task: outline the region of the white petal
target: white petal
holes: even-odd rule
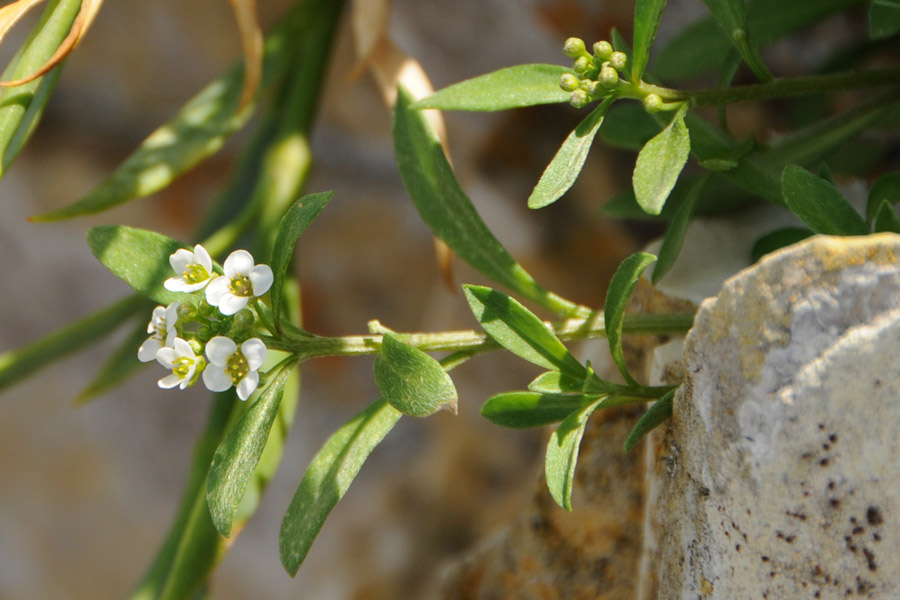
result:
[[[264,343],[258,338],[251,338],[242,343],[241,348],[241,352],[247,360],[250,371],[256,371],[261,367],[265,359],[267,353],[267,349]]]
[[[174,292],[187,292],[186,288],[189,284],[180,277],[173,277],[167,278],[164,282],[164,287],[168,290]]]
[[[199,290],[206,286],[210,281],[210,279],[206,279],[196,283],[188,283],[182,280],[183,282],[183,286],[176,290],[169,290],[172,291],[178,291],[182,292],[191,293]]]
[[[202,245],[198,244],[195,245],[193,254],[194,262],[204,267],[208,273],[212,273],[212,261],[210,255]]]
[[[226,293],[219,301],[219,309],[222,314],[227,316],[235,314],[247,305],[249,298],[241,296],[236,296],[230,293]]]
[[[223,277],[219,276],[212,280],[206,288],[206,292],[205,293],[207,302],[213,306],[218,306],[223,296],[229,293],[229,281],[227,277]]]
[[[150,362],[156,359],[157,351],[161,349],[162,345],[158,339],[151,337],[146,340],[140,347],[138,351],[138,357],[141,362]]]
[[[204,383],[209,390],[215,392],[220,392],[228,390],[232,385],[231,377],[221,368],[216,368],[211,366],[204,370],[202,374],[202,378]]]
[[[168,369],[173,369],[175,365],[175,362],[178,357],[174,348],[166,347],[160,347],[156,353],[155,358],[161,365]]]
[[[254,296],[259,297],[266,293],[273,283],[273,273],[270,267],[264,264],[253,266],[248,276],[251,282]]]
[[[172,268],[179,277],[183,274],[187,266],[194,262],[194,254],[190,251],[186,249],[180,249],[171,255],[169,261]]]
[[[196,363],[192,363],[187,373],[184,377],[179,387],[183,390],[187,388],[191,383],[193,379],[196,368]]]
[[[178,385],[182,382],[182,378],[177,375],[173,373],[161,379],[158,382],[159,387],[165,389],[170,389]]]
[[[181,338],[175,337],[172,345],[178,357],[195,359],[196,355],[188,342]]]
[[[255,390],[257,388],[259,381],[259,374],[253,370],[245,376],[237,385],[237,394],[241,401],[246,401]]]
[[[238,274],[247,275],[253,267],[254,263],[252,255],[247,250],[236,250],[230,254],[223,265],[223,269],[226,276],[230,278]]]
[[[216,336],[207,342],[205,351],[208,359],[212,364],[220,367],[224,367],[228,358],[232,356],[238,348],[234,341],[224,336]]]

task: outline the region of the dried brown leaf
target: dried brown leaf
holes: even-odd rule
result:
[[[260,84],[262,74],[263,52],[263,35],[258,21],[256,0],[230,0],[234,11],[239,31],[244,59],[244,81],[239,104],[239,111],[243,110],[253,99]]]

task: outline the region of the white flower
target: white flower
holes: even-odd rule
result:
[[[166,307],[158,306],[153,310],[151,319],[146,332],[152,335],[140,347],[138,351],[138,358],[143,362],[149,362],[155,360],[157,351],[166,346],[171,346],[176,335],[177,311],[179,304],[176,300]]]
[[[259,376],[258,371],[266,357],[267,349],[264,343],[258,338],[251,338],[242,343],[239,350],[234,340],[223,336],[217,336],[208,341],[205,349],[210,365],[203,373],[203,380],[208,389],[215,392],[221,392],[230,389],[234,384],[239,398],[244,401],[254,392],[259,383]]]
[[[196,244],[193,251],[181,248],[171,255],[169,261],[173,269],[179,276],[166,279],[164,285],[166,289],[176,292],[194,292],[206,286],[214,276],[211,257],[202,245]]]
[[[206,300],[210,305],[219,307],[220,312],[224,315],[233,315],[246,306],[250,298],[262,296],[271,287],[273,280],[273,272],[269,266],[264,264],[255,265],[252,255],[245,250],[238,250],[231,253],[223,264],[224,276],[215,278],[206,289]]]
[[[205,361],[202,356],[197,356],[189,343],[182,338],[174,337],[173,346],[160,348],[156,354],[157,361],[166,368],[173,370],[171,374],[157,381],[161,388],[168,389],[178,386],[182,389],[194,384],[200,371],[205,367]]]

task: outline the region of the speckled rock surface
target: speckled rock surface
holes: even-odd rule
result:
[[[662,490],[648,525],[648,544],[659,547],[659,568],[650,576],[642,597],[663,599],[804,598],[900,598],[900,556],[894,550],[900,543],[900,467],[897,462],[900,382],[897,357],[900,352],[900,236],[884,235],[866,238],[819,238],[774,255],[728,281],[719,295],[704,302],[685,346],[686,384],[676,398],[672,429],[654,436],[649,472]]]

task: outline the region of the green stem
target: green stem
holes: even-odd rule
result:
[[[900,67],[888,68],[779,79],[767,83],[718,89],[710,89],[691,91],[678,90],[642,83],[639,87],[643,94],[656,93],[667,103],[688,101],[697,106],[708,105],[721,105],[740,102],[770,100],[819,93],[892,86],[897,85],[900,80]]]
[[[380,349],[383,338],[380,334],[333,337],[316,336],[304,337],[290,335],[280,338],[265,336],[261,338],[270,349],[295,353],[301,360],[330,356],[355,356],[376,354]],[[501,348],[495,341],[482,332],[470,330],[433,333],[421,333],[399,334],[404,342],[423,351],[434,352],[445,351],[464,354],[481,352]],[[690,313],[651,315],[629,315],[624,318],[623,333],[633,334],[685,333],[692,325],[694,315]],[[595,312],[589,318],[573,318],[552,326],[554,333],[563,341],[574,341],[606,337],[602,313]]]

